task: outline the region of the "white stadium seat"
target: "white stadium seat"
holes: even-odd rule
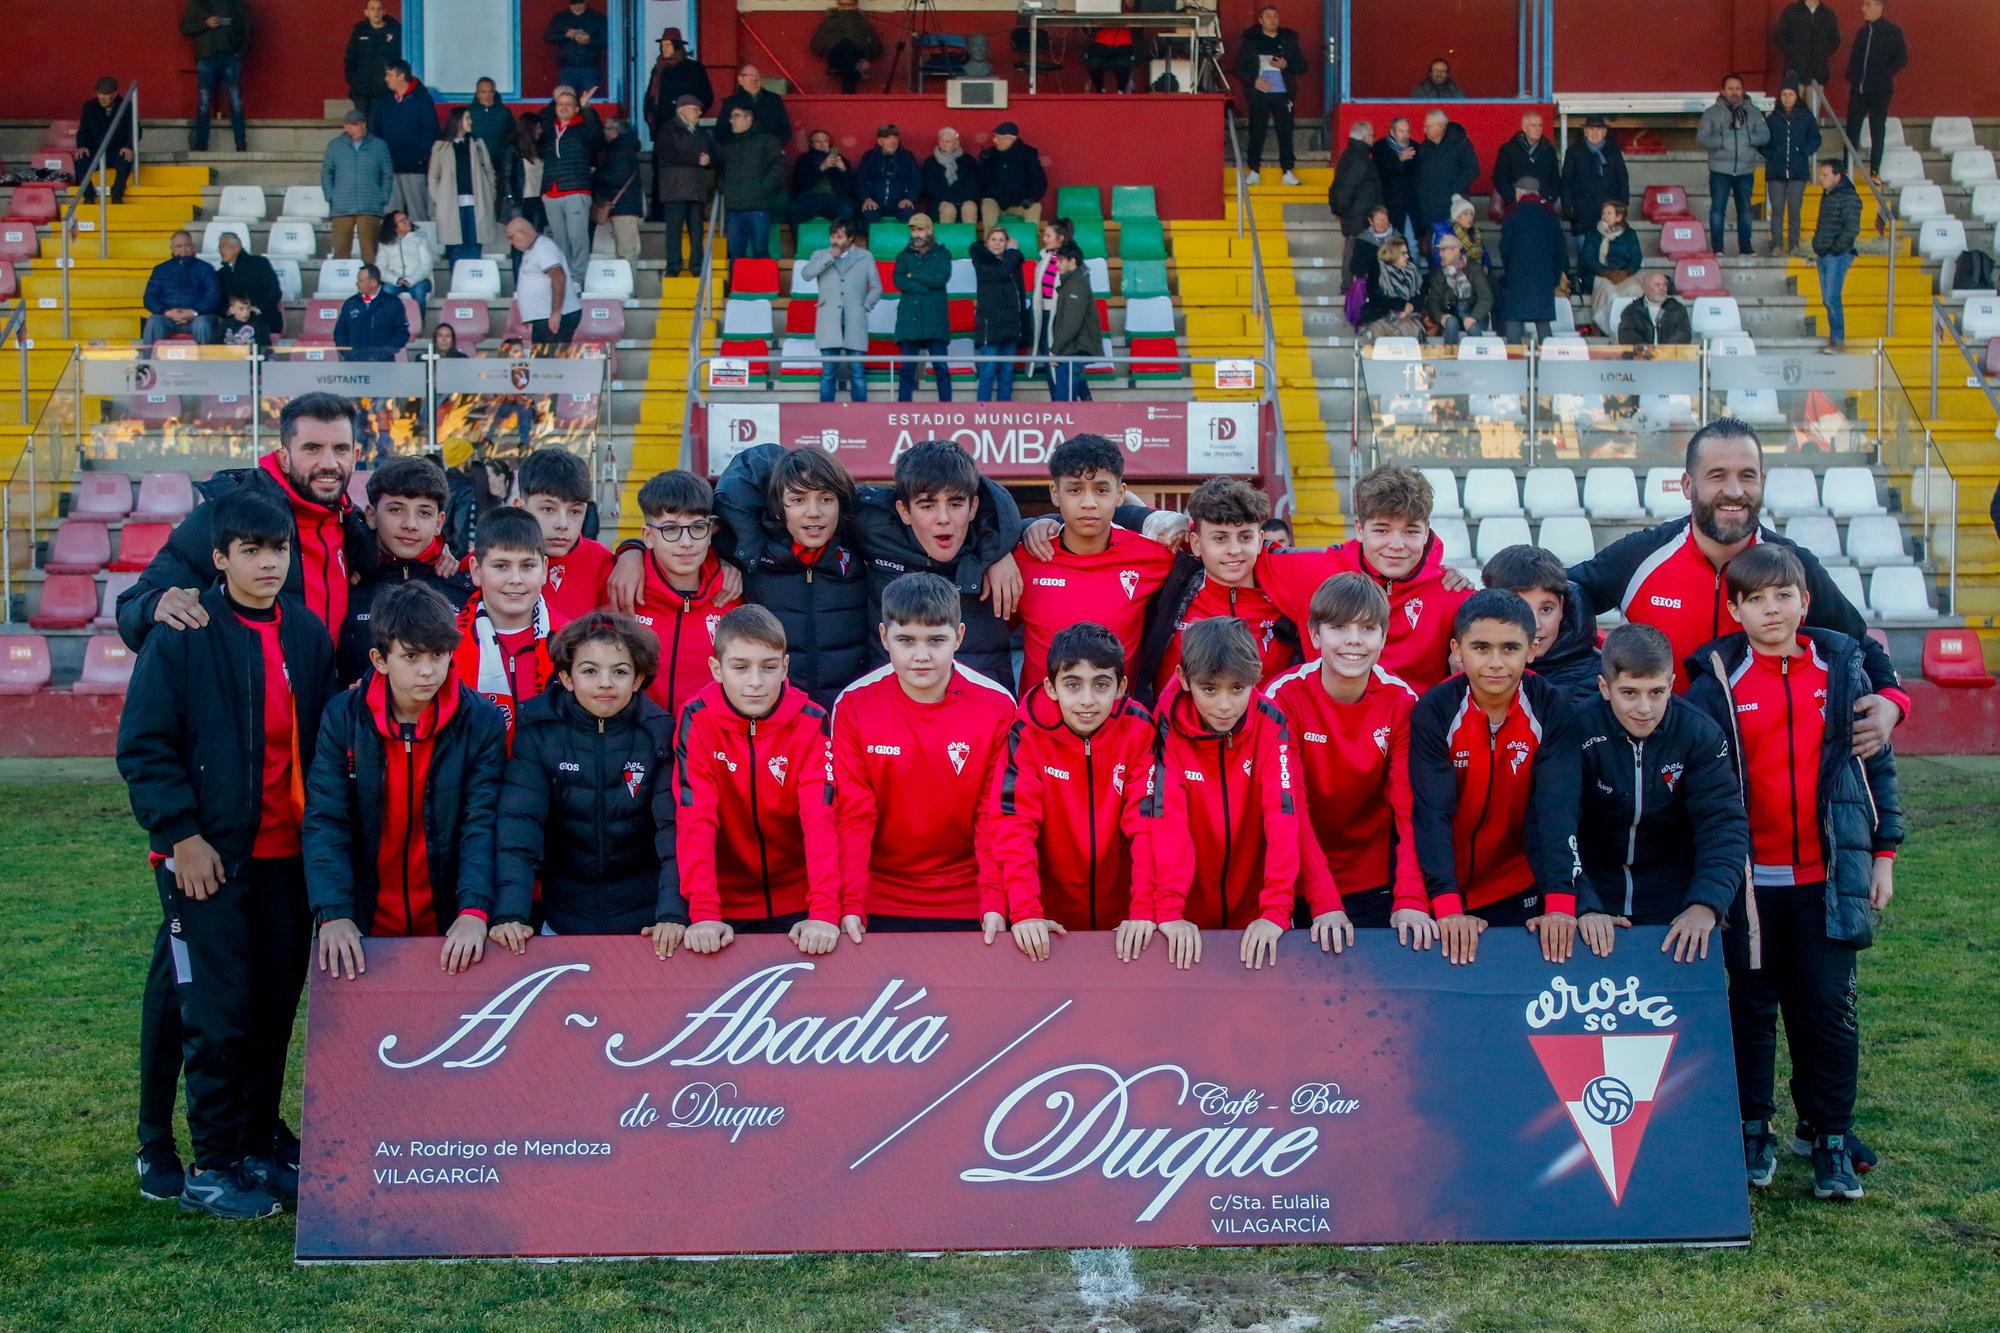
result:
[[[1467,525],[1463,517],[1434,515],[1430,524],[1432,531],[1439,540],[1446,562],[1462,562],[1471,559],[1473,549]]]
[[[1492,467],[1474,467],[1465,473],[1462,503],[1467,517],[1475,520],[1493,516],[1521,515],[1522,509],[1517,481],[1512,469]]]
[[[269,258],[278,280],[282,297],[289,302],[303,299],[302,271],[299,262],[292,258]]]
[[[899,303],[899,297],[885,296],[867,313],[867,328],[872,339],[893,339]]]
[[[789,291],[792,297],[816,297],[818,292],[816,278],[809,278],[804,275],[805,263],[801,261],[794,263],[791,269],[791,277]]]
[[[2000,295],[1982,295],[1973,297],[1966,302],[1962,316],[1961,329],[1962,336],[1969,340],[1984,340],[2000,337]]]
[[[1580,516],[1549,517],[1540,524],[1538,545],[1556,555],[1567,567],[1590,560],[1597,553],[1590,520]]]
[[[1782,466],[1769,469],[1765,477],[1763,507],[1772,518],[1780,520],[1802,515],[1824,515],[1826,511],[1820,500],[1817,476],[1810,468]]]
[[[266,217],[266,201],[263,189],[257,186],[227,186],[222,189],[216,211],[216,218],[220,220],[261,221]]]
[[[1974,186],[1969,210],[1973,218],[1989,226],[2000,224],[2000,181]]]
[[[1811,552],[1825,565],[1837,565],[1847,563],[1847,558],[1842,549],[1839,528],[1833,518],[1823,515],[1804,515],[1789,519],[1784,525],[1783,534],[1786,539]]]
[[[1851,565],[1844,564],[1827,567],[1827,573],[1836,587],[1856,611],[1866,616],[1870,614],[1866,591],[1860,571]]]
[[[1947,211],[1941,186],[1926,183],[1909,183],[1902,186],[1897,204],[1897,213],[1904,221],[1919,221],[1930,218],[1945,216]]]
[[[1648,469],[1644,493],[1647,509],[1657,519],[1670,519],[1687,515],[1692,507],[1681,488],[1683,473],[1680,467],[1658,466]]]
[[[1554,318],[1551,324],[1552,333],[1557,336],[1575,336],[1578,329],[1573,305],[1570,298],[1558,295],[1555,301]]]
[[[1963,224],[1958,218],[1946,216],[1925,219],[1921,224],[1918,239],[1918,252],[1923,260],[1940,263],[1939,287],[1947,291],[1951,288],[1956,257],[1966,249],[1966,236]]]
[[[1597,465],[1584,472],[1583,503],[1591,518],[1600,522],[1636,522],[1646,518],[1646,512],[1640,498],[1636,476],[1630,467]]]
[[[1501,550],[1514,545],[1534,545],[1533,537],[1526,519],[1518,515],[1506,516],[1497,515],[1480,521],[1475,548],[1476,559],[1482,566]]]
[[[1697,338],[1705,338],[1713,334],[1742,332],[1740,308],[1733,297],[1698,298],[1692,304],[1690,312],[1693,332]]]
[[[320,186],[314,185],[293,185],[286,188],[281,208],[281,218],[313,222],[325,220],[331,215],[328,202]]]
[[[320,267],[315,297],[319,299],[342,299],[356,293],[356,281],[361,262],[356,258],[337,258],[324,260]]]
[[[1719,334],[1708,340],[1708,351],[1715,356],[1754,356],[1758,353],[1752,335],[1740,333]]]
[[[773,311],[774,302],[768,300],[730,299],[725,302],[722,318],[721,336],[731,339],[754,338],[770,338],[775,330]]]
[[[1419,470],[1433,488],[1432,518],[1448,516],[1461,517],[1465,514],[1460,502],[1456,474],[1449,468],[1430,467]]]
[[[1127,337],[1138,336],[1171,336],[1177,331],[1171,296],[1155,296],[1128,299],[1125,306],[1125,329]]]
[[[1913,563],[1904,546],[1901,525],[1895,517],[1887,514],[1855,517],[1849,524],[1845,551],[1849,560],[1858,567],[1866,569],[1887,565]]]
[[[1906,147],[1907,141],[1902,121],[1899,117],[1886,117],[1884,138],[1886,149],[1893,150]],[[1864,122],[1858,146],[1871,147],[1871,127]]]
[[[1775,389],[1741,389],[1727,391],[1724,408],[1728,415],[1753,425],[1782,425],[1788,420],[1780,404]]]
[[[1094,297],[1107,298],[1112,294],[1107,260],[1101,257],[1093,257],[1085,260],[1084,264]]]
[[[1996,180],[1995,158],[1991,150],[1976,147],[1958,150],[1952,154],[1951,177],[1955,184],[1968,188]]]
[[[1638,297],[1614,297],[1610,309],[1609,326],[1599,331],[1606,336],[1615,338],[1622,323],[1622,316]]]
[[[218,253],[220,239],[223,235],[232,234],[236,236],[245,252],[255,253],[249,224],[245,221],[225,218],[219,218],[207,223],[203,231],[201,250],[207,253]]]
[[[1559,336],[1540,341],[1539,356],[1541,360],[1560,361],[1581,361],[1589,359],[1589,344],[1580,336]]]
[[[587,263],[584,278],[584,295],[595,298],[629,300],[635,293],[635,282],[631,263],[627,260],[614,258],[610,259],[592,259]]]
[[[1834,517],[1844,519],[1857,516],[1880,514],[1887,511],[1877,497],[1874,474],[1867,468],[1859,466],[1828,467],[1822,481],[1822,503]]]
[[[1885,151],[1879,175],[1884,185],[1899,186],[1923,182],[1925,178],[1922,157],[1915,150],[1905,147],[1891,147]]]
[[[1376,340],[1368,352],[1372,360],[1420,360],[1422,356],[1421,341],[1413,337],[1383,337]]]
[[[501,275],[499,263],[492,258],[460,259],[452,266],[447,296],[453,298],[496,300],[501,296]]]
[[[1524,480],[1523,503],[1529,515],[1535,519],[1581,516],[1585,511],[1579,499],[1576,475],[1571,469],[1560,467],[1535,467],[1529,469]]]
[[[310,222],[293,219],[280,219],[272,225],[266,239],[265,255],[271,259],[284,258],[301,260],[315,257],[318,251],[315,229]]]
[[[1461,339],[1457,349],[1457,360],[1507,360],[1507,348],[1504,338],[1497,335],[1475,335]]]
[[[1933,152],[1949,154],[1975,147],[1977,142],[1973,121],[1968,117],[1937,117],[1932,122],[1930,132],[1930,147]]]
[[[1884,566],[1874,570],[1869,579],[1869,605],[1876,618],[1887,621],[1934,621],[1940,613],[1930,602],[1929,581],[1923,571],[1913,565]]]

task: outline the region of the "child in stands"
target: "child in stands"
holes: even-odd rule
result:
[[[737,933],[786,933],[805,955],[830,953],[839,941],[841,884],[826,713],[786,680],[790,671],[785,631],[771,611],[750,604],[723,615],[715,631],[710,683],[687,704],[677,728],[675,778],[679,869],[691,923],[684,943],[694,953],[713,953],[728,945]]]
[[[1525,543],[1504,548],[1488,561],[1481,572],[1484,586],[1514,592],[1527,602],[1537,625],[1531,650],[1530,671],[1556,686],[1566,702],[1581,712],[1599,700],[1601,676],[1596,622],[1585,614],[1580,593],[1568,579],[1567,569],[1553,552]]]
[[[1287,618],[1259,583],[1260,558],[1264,552],[1261,526],[1270,514],[1270,498],[1244,480],[1213,476],[1199,485],[1188,500],[1189,552],[1180,558],[1151,609],[1136,679],[1161,697],[1176,678],[1182,653],[1181,637],[1188,626],[1219,616],[1243,622],[1260,658],[1259,680],[1271,680],[1296,662],[1299,645],[1298,623]]]
[[[1689,701],[1733,735],[1749,823],[1752,876],[1725,937],[1747,1176],[1754,1187],[1770,1185],[1776,1166],[1774,1071],[1778,1017],[1782,1011],[1795,1074],[1791,1086],[1802,1140],[1809,1140],[1814,1194],[1820,1199],[1856,1199],[1864,1193],[1858,1176],[1874,1157],[1852,1137],[1859,1050],[1855,997],[1857,952],[1873,943],[1873,915],[1894,897],[1893,859],[1904,832],[1893,752],[1885,748],[1864,761],[1852,755],[1853,704],[1871,690],[1858,641],[1837,631],[1803,628],[1810,603],[1805,568],[1790,547],[1776,543],[1756,543],[1732,559],[1725,570],[1730,611],[1743,630],[1712,643],[1689,660]]]
[[[1031,959],[1047,959],[1052,937],[1075,930],[1105,930],[1130,920],[1135,863],[1143,856],[1141,805],[1151,764],[1153,725],[1145,710],[1126,698],[1128,647],[1106,626],[1084,621],[1056,632],[1039,671],[1040,685],[1026,691],[1008,735],[988,814],[993,821],[993,848],[1015,943]]]
[[[349,686],[368,674],[376,645],[368,623],[375,598],[392,588],[414,583],[435,589],[455,608],[462,607],[471,595],[471,580],[461,573],[448,578],[437,572],[445,547],[442,534],[449,491],[447,476],[437,463],[422,456],[398,456],[367,473],[367,506],[364,516],[379,545],[378,563],[355,579],[348,598],[346,624],[337,635],[339,680]]]
[[[583,459],[561,448],[543,448],[523,459],[516,474],[516,505],[535,517],[544,535],[547,576],[546,595],[553,628],[557,629],[577,618],[608,604],[608,584],[613,564],[611,552],[600,543],[583,535],[592,495],[590,472]]]
[[[547,576],[544,529],[531,515],[516,509],[497,509],[479,523],[469,573],[475,591],[459,613],[459,641],[454,655],[457,678],[500,711],[510,746],[521,707],[544,691],[554,672],[548,650],[552,616],[544,596]]]
[[[645,522],[642,539],[647,555],[644,584],[632,617],[653,631],[660,645],[661,661],[648,693],[673,718],[711,679],[708,664],[713,655],[713,634],[721,616],[723,566],[711,549],[720,526],[713,513],[714,493],[706,479],[682,469],[655,474],[639,491],[638,504]]]
[[[498,711],[459,681],[452,658],[460,637],[453,606],[425,583],[413,581],[391,588],[372,601],[372,671],[358,686],[337,696],[326,709],[308,782],[302,838],[308,898],[318,930],[319,968],[351,979],[366,971],[362,937],[445,936],[438,961],[447,973],[461,972],[482,957],[491,907],[496,809],[506,756],[506,725]]]
[[[294,526],[285,509],[255,490],[243,487],[212,503],[212,566],[222,578],[199,595],[204,624],[146,637],[119,724],[118,761],[136,819],[149,835],[160,896],[174,944],[194,1164],[179,1195],[182,1207],[232,1221],[270,1215],[297,1191],[297,1145],[278,1117],[287,1053],[307,965],[310,926],[301,856],[302,788],[313,755],[319,715],[334,688],[334,647],[323,622],[286,588]]]
[[[833,714],[832,744],[843,891],[842,928],[858,943],[866,930],[983,930],[989,944],[1005,927],[1004,898],[979,814],[1000,760],[1016,706],[1004,686],[955,661],[967,631],[961,617],[962,591],[937,574],[919,573],[897,579],[882,590],[880,640],[891,661],[843,690]]]

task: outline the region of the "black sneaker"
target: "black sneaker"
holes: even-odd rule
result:
[[[236,1221],[272,1216],[282,1211],[280,1202],[240,1166],[203,1172],[198,1169],[187,1172],[180,1201],[183,1210],[206,1213],[221,1220]]]
[[[270,1156],[254,1156],[244,1159],[243,1172],[267,1193],[282,1203],[295,1206],[297,1201],[299,1175],[296,1167],[288,1165],[278,1158]]]
[[[141,1197],[153,1201],[166,1201],[178,1198],[183,1192],[185,1176],[182,1162],[171,1148],[143,1150],[135,1160]]]
[[[1879,1155],[1855,1133],[1851,1129],[1844,1137],[1857,1174],[1866,1175],[1880,1163]],[[1790,1147],[1793,1154],[1802,1157],[1810,1157],[1817,1134],[1816,1128],[1809,1122],[1801,1119],[1797,1123]]]
[[[1742,1126],[1746,1174],[1750,1186],[1764,1189],[1772,1184],[1777,1166],[1777,1138],[1770,1130],[1768,1121],[1743,1121]]]
[[[299,1139],[281,1119],[274,1131],[272,1154],[278,1162],[296,1172],[299,1166],[301,1144]]]
[[[1819,1199],[1860,1199],[1864,1192],[1852,1158],[1848,1137],[1843,1135],[1821,1135],[1815,1139],[1811,1154],[1814,1196]]]

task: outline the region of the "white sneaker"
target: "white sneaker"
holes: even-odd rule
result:
[[[1261,175],[1259,171],[1254,170],[1248,173],[1247,180],[1247,184],[1253,186],[1258,185],[1261,180]]]
[[[1301,183],[1297,175],[1293,172],[1288,170],[1283,173],[1282,179],[1284,184],[1288,186],[1297,186]]]

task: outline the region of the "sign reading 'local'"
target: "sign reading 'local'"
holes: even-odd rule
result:
[[[808,1251],[1407,1241],[1736,1242],[1749,1236],[1721,965],[1663,962],[1657,930],[1630,930],[1613,959],[1545,965],[1527,937],[1492,931],[1471,968],[1401,949],[1382,931],[1335,959],[1290,936],[1279,966],[1253,973],[1236,965],[1233,935],[1205,941],[1206,963],[1177,973],[1157,946],[1133,965],[1119,964],[1106,936],[1072,936],[1042,965],[973,937],[877,936],[821,959],[803,958],[780,937],[742,937],[720,956],[656,960],[640,938],[535,938],[522,959],[498,952],[457,978],[439,973],[434,941],[374,941],[361,980],[312,979],[297,1253],[301,1259],[755,1253]]]

